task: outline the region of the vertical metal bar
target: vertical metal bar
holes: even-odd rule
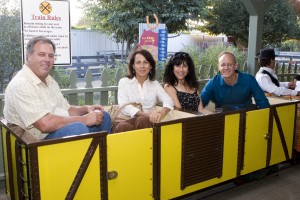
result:
[[[274,120],[273,115],[274,111],[276,108],[271,106],[270,108],[269,117],[268,133],[267,134],[265,137],[267,138],[265,139],[268,139],[266,161],[266,166],[267,168],[270,164],[271,155],[272,147],[272,142],[273,126],[273,118]]]
[[[100,182],[101,186],[102,186],[100,190],[101,190],[101,200],[107,200],[108,198],[108,186],[107,169],[107,135],[103,136],[105,137],[101,137],[101,142],[99,146],[101,147],[99,148],[100,154]]]
[[[10,194],[11,199],[16,199],[16,196],[14,188],[14,182],[12,162],[12,157],[11,146],[11,142],[10,135],[11,135],[9,130],[7,130],[6,135],[6,140],[7,156],[7,163],[9,184]]]
[[[31,158],[28,158],[28,163],[30,172],[30,176],[29,177],[31,184],[31,199],[36,200],[37,200],[41,199],[40,192],[39,172],[38,160],[39,160],[38,156],[37,147],[33,147],[28,150],[29,152],[29,157]]]
[[[283,131],[279,117],[276,109],[274,109],[274,116],[277,126],[278,130],[282,145],[283,149],[285,154],[286,160],[289,160],[289,157],[288,150],[286,142]]]
[[[245,141],[246,119],[246,112],[244,111],[240,113],[239,131],[238,146],[238,151],[237,168],[237,176],[240,176],[241,172],[241,171],[244,167],[244,161],[245,145]]]
[[[161,171],[161,148],[161,126],[154,126],[153,129],[153,180],[153,197],[155,200],[159,200],[160,198],[160,185],[161,179],[160,181]]]
[[[81,164],[75,177],[71,186],[65,199],[68,200],[72,200],[74,197],[78,189],[86,171],[93,156],[97,148],[101,142],[101,138],[93,138],[89,147]]]

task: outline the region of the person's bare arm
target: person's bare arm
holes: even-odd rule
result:
[[[165,107],[163,107],[160,111],[156,111],[148,112],[147,113],[142,111],[138,111],[136,114],[136,116],[149,116],[150,120],[150,122],[154,123],[158,123],[159,122],[167,115],[170,110],[169,108]]]
[[[42,132],[49,133],[47,132],[52,132],[68,124],[75,122],[81,122],[87,125],[88,126],[99,125],[102,123],[103,117],[103,112],[91,112],[82,116],[68,116],[64,117],[55,115],[49,113],[34,123],[33,125]]]
[[[93,111],[96,110],[104,111],[103,107],[100,105],[87,105],[83,106],[71,106],[68,111],[70,116],[81,116]]]
[[[159,111],[153,111],[149,113],[150,122],[154,123],[158,123],[159,122],[167,115],[170,110],[169,108],[165,107],[164,107]]]
[[[182,109],[182,107],[178,99],[177,94],[177,93],[174,87],[168,84],[165,84],[164,87],[165,90],[168,95],[172,98],[174,105],[175,109],[180,109],[178,110]]]
[[[211,114],[214,112],[209,111],[209,110],[204,108],[201,99],[198,107],[198,112],[200,112],[204,114]]]

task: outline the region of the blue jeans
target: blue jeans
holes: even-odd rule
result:
[[[67,136],[80,135],[82,134],[95,132],[104,131],[108,132],[108,135],[111,131],[111,120],[110,115],[106,112],[104,112],[102,124],[99,126],[93,125],[95,126],[86,126],[84,123],[80,122],[76,122],[66,125],[55,131],[49,133],[44,139],[48,139],[61,138]]]

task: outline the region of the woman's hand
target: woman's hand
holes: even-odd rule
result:
[[[159,111],[153,111],[149,113],[150,122],[155,123],[161,122],[162,119],[167,115],[170,110],[169,108],[164,107]]]
[[[160,112],[156,111],[153,111],[149,113],[150,122],[155,123],[156,123],[160,122],[162,118],[162,114]]]

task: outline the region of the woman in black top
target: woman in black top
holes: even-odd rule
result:
[[[200,106],[200,99],[198,91],[199,86],[196,77],[195,71],[195,67],[193,61],[188,53],[182,52],[177,52],[171,57],[166,65],[165,70],[163,81],[165,85],[164,84],[164,88],[171,97],[174,103],[175,108],[185,111],[194,112],[199,112],[202,110],[202,106]]]

